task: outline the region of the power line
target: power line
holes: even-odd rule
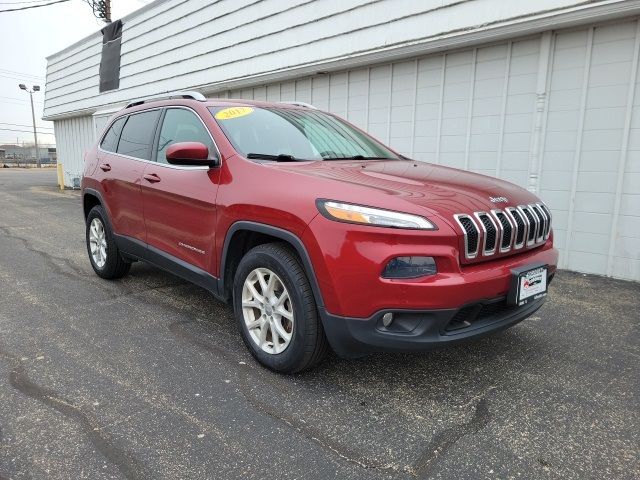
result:
[[[25,77],[31,77],[35,79],[44,79],[44,77],[36,75],[29,74],[21,72],[5,69],[0,68],[0,72],[7,74],[11,74],[20,76]]]
[[[33,130],[12,129],[10,128],[1,128],[0,126],[0,131],[10,131],[28,133],[33,133]],[[49,135],[53,135],[53,132],[45,132],[36,130],[37,133]]]
[[[12,5],[23,4],[42,3],[48,1],[46,0],[29,0],[25,1],[20,1],[4,2],[0,2],[0,5]]]
[[[51,2],[42,4],[32,5],[23,7],[15,8],[0,10],[0,13],[3,13],[17,11],[36,8],[48,6],[56,4],[71,1],[69,0],[56,0]]]
[[[0,72],[0,77],[16,80],[24,82],[35,82],[35,79],[32,79],[28,77],[16,75],[10,75],[3,73],[5,72]],[[39,81],[38,79],[38,83],[43,83]],[[2,10],[0,10],[1,14]],[[69,0],[64,0],[67,1]]]
[[[17,126],[22,127],[32,127],[32,125],[20,124],[11,123],[5,122],[0,122],[0,124],[5,125]],[[39,129],[49,129],[53,130],[53,127],[42,126],[38,126]]]

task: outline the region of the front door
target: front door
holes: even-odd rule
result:
[[[176,258],[211,273],[213,272],[216,213],[216,198],[218,187],[219,169],[199,166],[178,166],[168,164],[166,160],[166,149],[173,143],[192,141],[204,143],[209,149],[212,159],[218,154],[213,139],[201,119],[193,110],[183,107],[166,108],[162,119],[154,150],[155,162],[147,164],[142,178],[142,192],[147,244],[162,255]]]

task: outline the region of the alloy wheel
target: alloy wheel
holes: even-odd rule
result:
[[[89,242],[90,250],[93,261],[98,268],[103,268],[107,259],[107,254],[106,252],[107,248],[106,233],[102,221],[96,217],[91,222],[89,230]]]
[[[244,321],[251,339],[264,352],[275,355],[283,352],[290,344],[292,337],[294,325],[294,316],[292,303],[288,292],[279,276],[267,268],[257,268],[250,272],[244,283],[242,293],[242,308]]]

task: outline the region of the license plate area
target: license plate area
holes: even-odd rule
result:
[[[512,305],[522,306],[539,299],[547,295],[548,269],[546,264],[531,264],[511,270],[512,275],[510,289],[507,298],[507,302]]]

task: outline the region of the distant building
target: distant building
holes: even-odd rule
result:
[[[209,97],[308,102],[349,120],[410,158],[500,177],[536,192],[552,210],[556,246],[560,249],[560,268],[640,280],[640,86],[638,62],[640,47],[640,2],[624,0],[550,0],[528,1],[488,0],[399,0],[216,2],[186,2],[182,0],[157,0],[128,15],[103,33],[97,32],[48,58],[44,119],[54,121],[57,145],[69,187],[82,176],[83,155],[102,131],[111,114],[132,100],[172,91],[197,90]]]
[[[7,163],[36,163],[36,154],[34,146],[24,146],[12,144],[4,144],[0,146],[0,159],[3,159]],[[57,163],[57,152],[55,147],[39,147],[38,150],[39,157],[42,163]]]

